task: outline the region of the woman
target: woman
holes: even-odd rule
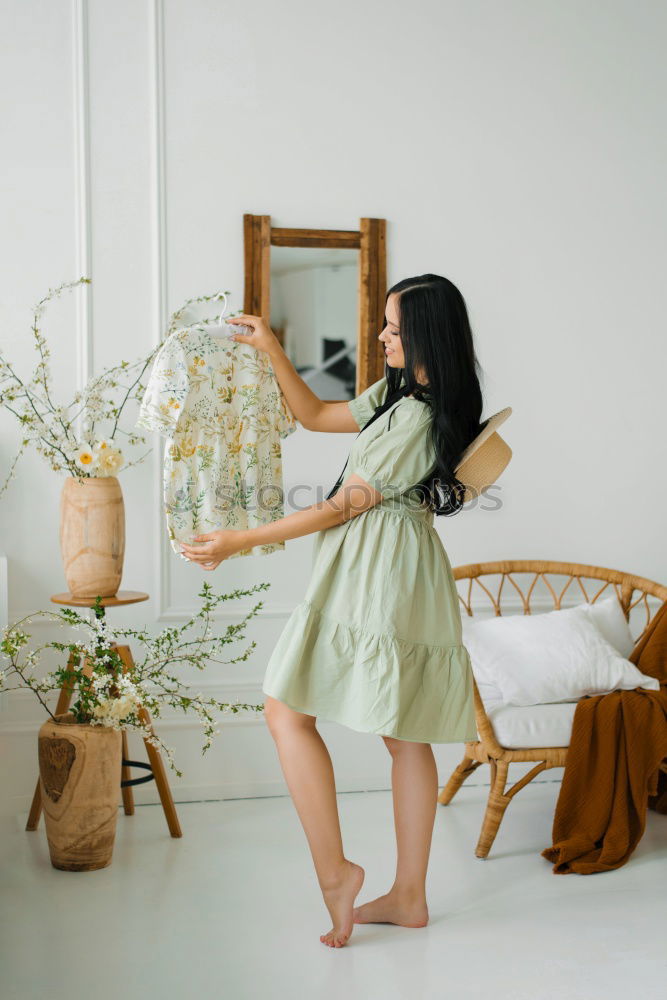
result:
[[[253,333],[232,338],[268,353],[279,385],[294,415],[309,431],[358,432],[348,457],[349,468],[325,500],[266,525],[247,530],[224,530],[198,536],[199,545],[183,546],[184,555],[209,570],[242,548],[315,533],[311,576],[305,599],[294,609],[270,657],[263,685],[265,718],[274,739],[286,782],[308,839],[320,887],[334,926],[319,939],[331,948],[346,945],[355,923],[388,922],[410,927],[426,926],[428,919],[425,884],[439,786],[431,742],[462,742],[476,738],[471,664],[462,641],[458,597],[449,560],[433,524],[433,514],[453,514],[462,508],[463,485],[453,474],[460,455],[479,432],[482,399],[472,335],[464,299],[458,289],[445,277],[429,274],[397,282],[386,295],[385,325],[379,336],[385,351],[385,376],[352,400],[323,403],[301,379],[263,318],[244,314],[228,321],[251,326]],[[365,875],[362,867],[344,857],[331,758],[315,724],[318,717],[381,736],[393,758],[392,781],[397,849],[396,877],[387,894],[354,908]]]

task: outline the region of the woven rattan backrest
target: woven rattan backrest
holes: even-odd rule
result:
[[[628,622],[635,641],[639,639],[661,605],[667,598],[667,587],[639,576],[607,568],[571,563],[531,560],[509,560],[465,565],[452,568],[460,599],[468,617],[481,612],[482,616],[516,613],[529,614],[557,610],[587,601],[593,603],[601,597],[607,597],[615,593]]]

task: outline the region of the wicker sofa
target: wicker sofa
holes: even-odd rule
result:
[[[636,642],[640,638],[657,610],[667,598],[667,587],[633,574],[596,566],[551,561],[512,560],[464,565],[453,568],[460,599],[467,615],[472,617],[476,611],[484,614],[531,613],[539,608],[540,612],[562,609],[565,599],[568,606],[616,594]],[[480,858],[487,858],[507,806],[515,794],[543,770],[565,766],[569,741],[567,719],[568,711],[570,728],[577,703],[511,709],[484,703],[475,682],[474,697],[478,740],[465,743],[464,757],[440,792],[437,802],[448,805],[467,777],[482,764],[490,765],[490,792],[475,855]],[[507,716],[514,712],[514,722],[522,720],[516,713],[532,713],[533,718],[543,709],[560,711],[557,730],[562,735],[557,746],[534,746],[524,739],[521,746],[505,746],[499,733],[502,720],[508,733]],[[535,762],[535,766],[526,773],[512,787],[507,787],[509,766],[515,762]]]

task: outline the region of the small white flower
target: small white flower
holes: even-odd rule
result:
[[[90,472],[96,468],[97,463],[97,459],[91,447],[86,443],[82,443],[74,454],[74,460],[77,466],[83,470]]]
[[[93,449],[93,454],[98,455],[102,452],[108,450],[114,450],[114,445],[112,439],[100,439],[95,442]]]

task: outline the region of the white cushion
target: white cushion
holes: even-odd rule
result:
[[[628,657],[634,647],[635,642],[617,596],[611,596],[605,599],[599,599],[593,603],[585,602],[577,606],[588,610],[589,615],[608,642],[624,657]],[[477,685],[483,700],[502,700],[501,689],[484,673],[484,664],[480,664],[480,669],[474,671]],[[465,646],[465,633],[471,625],[478,624],[480,620],[462,614],[463,640]]]
[[[524,707],[508,706],[497,700],[488,700],[484,706],[498,742],[507,749],[526,749],[540,747],[567,747],[570,743],[572,726],[577,703],[569,702],[556,703]]]
[[[481,698],[484,702],[489,701],[502,701],[502,693],[492,678],[485,661],[474,662],[470,653],[472,669]],[[480,621],[467,615],[462,614],[462,644],[470,651],[470,647],[468,643],[468,636]]]
[[[474,675],[483,699],[493,700],[499,693],[505,705],[526,706],[577,700],[585,695],[600,694],[619,689],[630,690],[639,687],[659,691],[659,681],[642,673],[607,640],[598,626],[589,603],[577,607],[540,614],[499,616],[477,622],[464,620],[463,641],[470,655]],[[605,616],[608,635],[612,611],[605,608],[598,620]]]
[[[607,641],[625,658],[629,656],[635,644],[630,628],[617,597],[611,596],[604,599],[599,599],[593,603],[584,603],[577,606],[586,609],[590,616]]]

